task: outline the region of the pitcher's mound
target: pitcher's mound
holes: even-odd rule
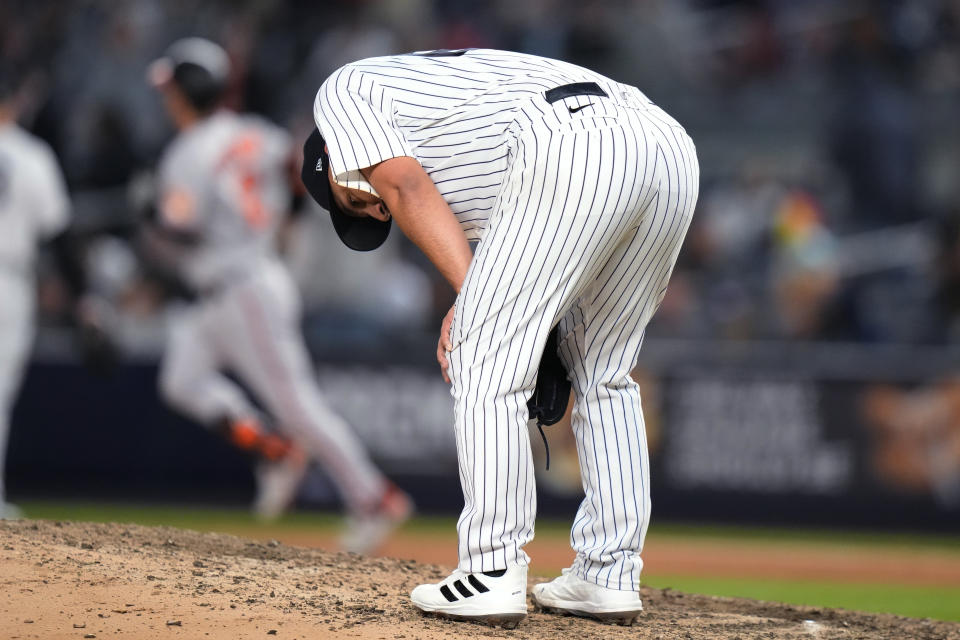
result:
[[[641,593],[646,610],[632,627],[607,626],[593,621],[534,612],[513,631],[424,617],[409,604],[408,593],[415,585],[445,577],[449,569],[405,560],[379,559],[286,546],[277,542],[258,543],[231,536],[134,525],[36,521],[0,522],[0,638],[183,638],[219,640],[285,638],[444,639],[454,637],[483,637],[597,640],[612,638],[685,639],[700,638],[740,640],[783,638],[960,639],[960,624],[802,607],[738,599],[708,597],[646,588]]]

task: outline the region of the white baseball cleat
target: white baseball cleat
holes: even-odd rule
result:
[[[392,483],[388,484],[379,503],[370,513],[351,513],[346,520],[346,525],[340,541],[341,548],[345,551],[362,554],[368,554],[377,550],[392,532],[410,518],[414,510],[414,503],[408,495]]]
[[[282,459],[275,461],[260,461],[255,470],[257,492],[252,508],[255,515],[263,521],[271,521],[280,517],[290,506],[295,498],[306,471],[307,462],[304,456],[297,450],[293,450]]]
[[[642,610],[642,603],[638,592],[612,589],[583,580],[569,568],[564,569],[561,576],[548,583],[541,583],[534,586],[532,592],[534,603],[545,611],[552,611],[593,618],[606,622],[613,622],[623,625],[631,625]]]
[[[440,583],[419,585],[411,593],[411,599],[414,605],[423,612],[456,620],[475,621],[510,629],[515,628],[527,615],[526,591],[527,579],[527,566],[513,566],[507,569],[497,571],[469,573],[457,569]]]

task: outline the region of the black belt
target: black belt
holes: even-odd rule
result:
[[[578,82],[559,86],[545,92],[544,96],[548,103],[554,103],[565,98],[577,96],[593,96],[608,97],[608,95],[596,82]]]

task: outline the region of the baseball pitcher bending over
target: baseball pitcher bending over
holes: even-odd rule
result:
[[[695,207],[699,172],[694,146],[682,127],[637,89],[575,65],[535,56],[494,50],[445,50],[369,59],[343,66],[322,83],[313,106],[317,129],[305,145],[304,181],[313,197],[329,209],[338,234],[347,246],[363,252],[381,245],[393,221],[424,252],[459,294],[441,327],[437,357],[455,400],[454,425],[465,505],[458,522],[459,566],[445,581],[416,587],[410,597],[422,611],[513,626],[526,615],[527,543],[534,537],[535,485],[527,425],[528,406],[549,333],[558,325],[557,352],[571,380],[575,399],[572,419],[585,493],[570,534],[576,561],[561,577],[533,588],[534,601],[546,608],[626,623],[639,614],[640,555],[650,516],[649,469],[640,395],[629,373],[637,361],[645,327],[661,301]],[[474,256],[467,242],[479,241]]]

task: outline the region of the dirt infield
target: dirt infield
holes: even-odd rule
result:
[[[514,632],[423,617],[410,606],[407,594],[414,585],[446,576],[447,568],[409,561],[348,555],[287,546],[277,542],[262,543],[225,535],[127,525],[37,521],[0,522],[0,638],[209,638],[214,640],[244,638],[304,638],[435,639],[455,637],[534,638],[598,640],[607,638],[686,639],[702,638],[735,639],[814,638],[960,640],[960,624],[823,609],[805,608],[739,599],[705,597],[646,588],[641,590],[646,610],[633,628],[606,626],[591,621],[533,612]]]

